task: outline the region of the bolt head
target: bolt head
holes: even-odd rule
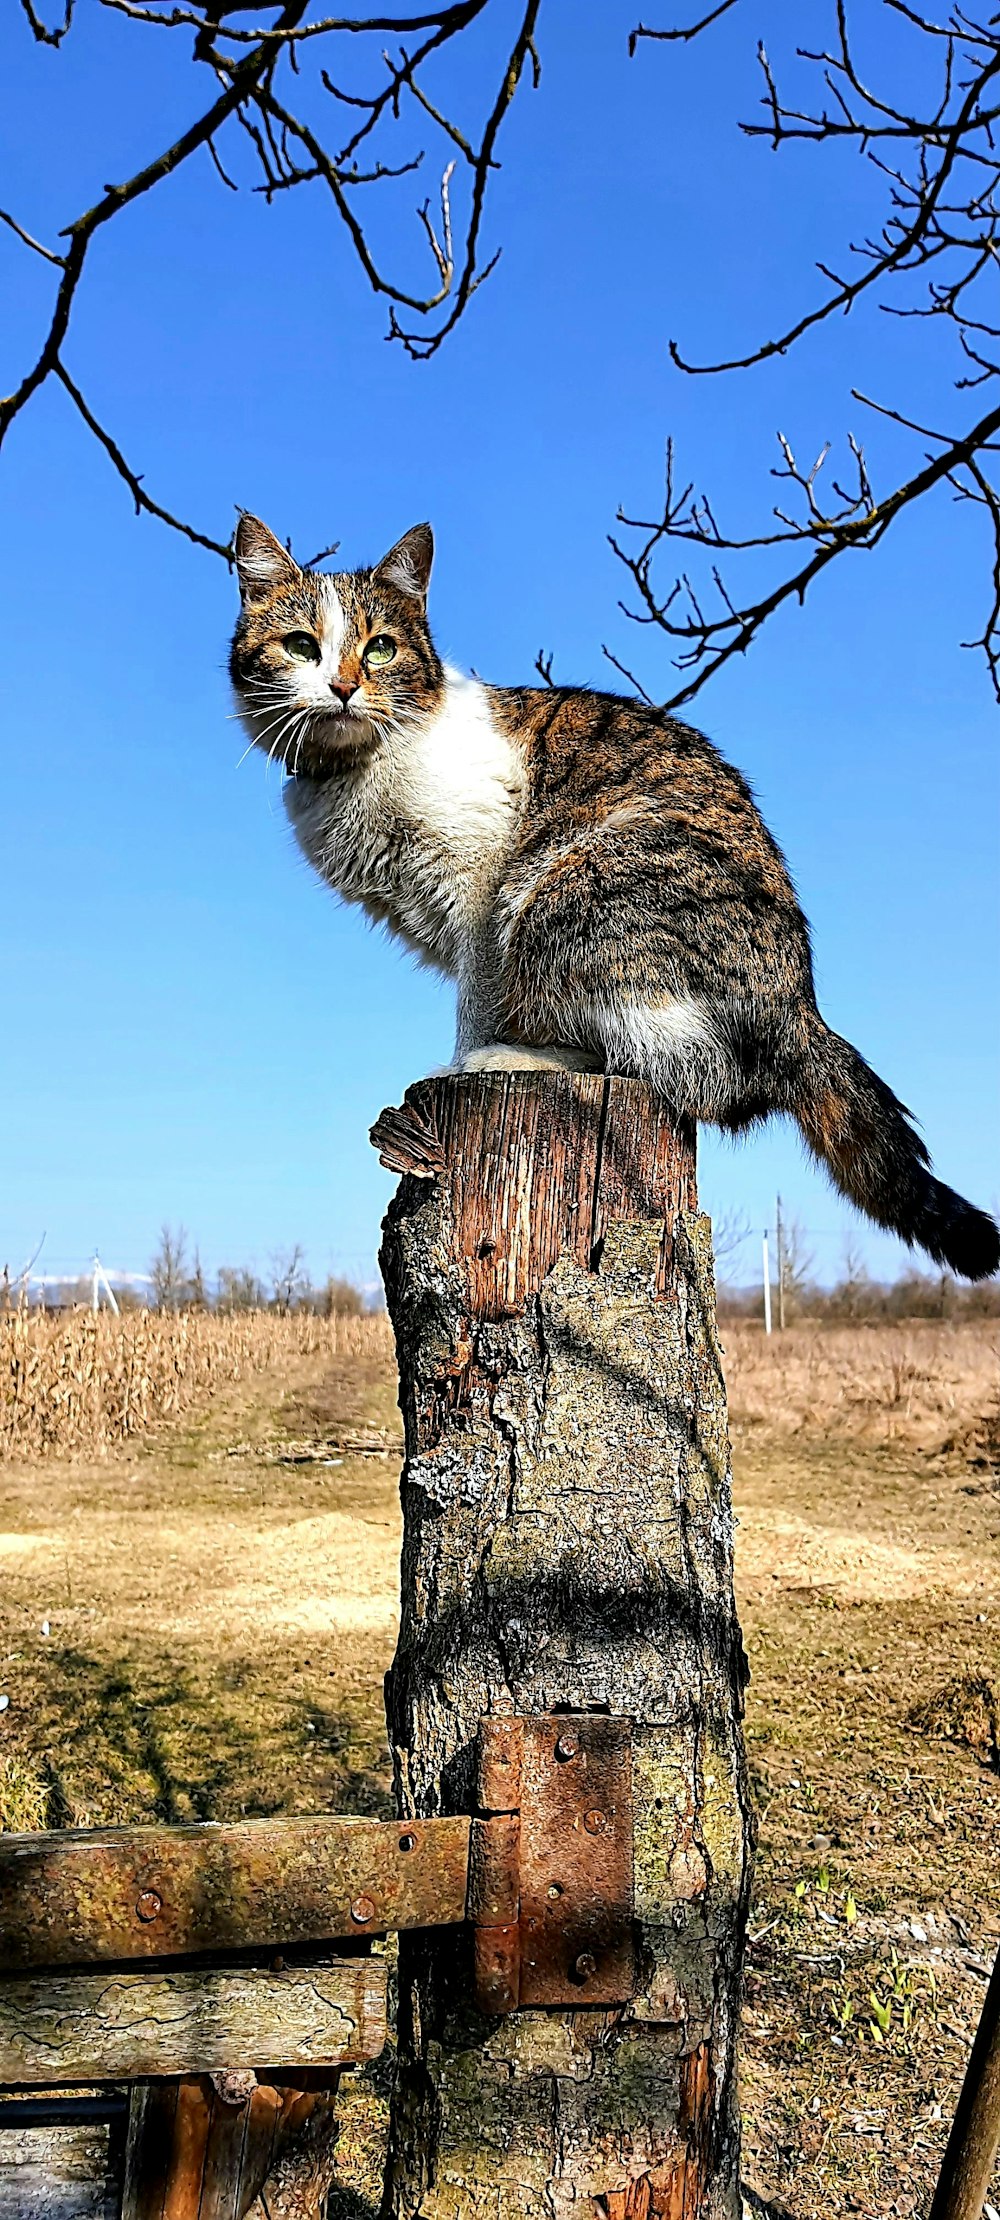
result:
[[[141,1892],[136,1901],[135,1910],[137,1918],[144,1923],[149,1923],[156,1919],[162,1909],[162,1898],[154,1889],[146,1889]]]
[[[594,1976],[597,1970],[597,1962],[593,1952],[581,1952],[575,1960],[572,1969],[573,1978],[583,1985]]]
[[[369,1923],[375,1917],[376,1905],[371,1895],[363,1894],[353,1901],[351,1908],[351,1917],[357,1924],[362,1925]]]
[[[591,1835],[607,1834],[610,1830],[610,1821],[607,1813],[599,1809],[592,1809],[585,1814],[584,1821],[585,1830]]]
[[[577,1740],[571,1733],[563,1733],[558,1738],[555,1751],[556,1757],[562,1762],[567,1762],[578,1754],[579,1745]]]

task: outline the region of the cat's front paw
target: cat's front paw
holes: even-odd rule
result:
[[[595,1072],[603,1069],[602,1060],[596,1054],[571,1046],[535,1047],[521,1044],[499,1042],[472,1050],[463,1057],[459,1068],[466,1073],[480,1073],[497,1071],[564,1070],[579,1072]]]

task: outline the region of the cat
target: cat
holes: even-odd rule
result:
[[[545,1067],[612,1071],[648,1081],[674,1108],[733,1132],[788,1112],[839,1190],[868,1217],[970,1280],[991,1276],[1000,1264],[1000,1234],[994,1220],[938,1181],[907,1111],[851,1045],[827,1027],[816,1006],[809,932],[784,861],[742,777],[705,736],[655,706],[575,687],[493,687],[442,665],[425,612],[434,545],[429,525],[416,525],[373,568],[328,575],[301,568],[261,521],[243,514],[234,546],[242,602],[229,667],[249,737],[287,769],[286,803],[299,844],[322,878],[458,982],[456,1072]]]

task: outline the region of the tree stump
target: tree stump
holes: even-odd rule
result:
[[[383,2211],[394,2220],[522,2220],[593,2211],[609,2220],[733,2220],[740,2210],[735,2055],[752,1832],[740,1722],[746,1667],[732,1593],[732,1518],[724,1388],[715,1321],[710,1226],[696,1206],[694,1135],[635,1081],[546,1073],[448,1078],[422,1083],[372,1133],[386,1160],[405,1175],[386,1219],[381,1262],[398,1349],[406,1442],[401,1627],[386,1697],[400,1817],[473,1809],[478,1721],[488,1713],[608,1712],[632,1718],[637,1994],[621,2006],[548,2008],[486,2019],[474,2008],[471,1932],[401,1936],[399,2053]]]

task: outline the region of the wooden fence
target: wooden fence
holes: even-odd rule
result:
[[[264,2189],[262,2212],[322,2213],[339,2074],[377,2055],[386,2036],[386,1961],[373,1939],[400,1933],[398,2047],[383,2210],[387,2220],[501,2220],[576,2212],[623,2220],[732,2220],[740,2211],[736,2047],[752,1834],[740,1722],[745,1666],[733,1599],[729,1460],[708,1226],[696,1209],[693,1141],[638,1084],[588,1076],[500,1076],[424,1083],[374,1128],[382,1157],[404,1176],[386,1222],[382,1264],[398,1348],[406,1442],[400,1635],[386,1696],[399,1818],[391,1823],[330,1816],[0,1838],[0,2220],[240,2220]],[[935,2203],[933,2220],[973,2220],[1000,2075],[993,2017],[958,2158],[966,2200]]]

